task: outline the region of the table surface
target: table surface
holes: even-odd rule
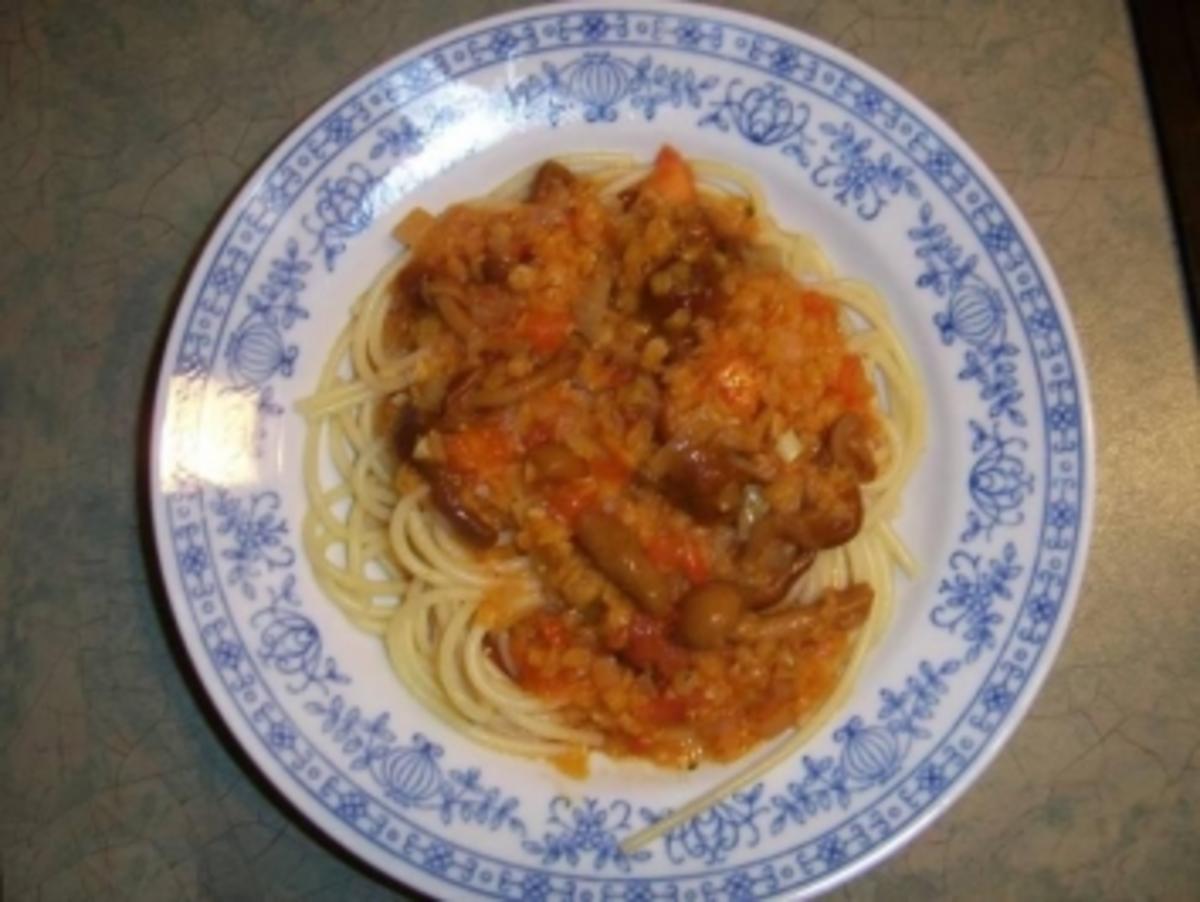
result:
[[[237,185],[302,116],[361,70],[429,36],[510,4],[252,0],[206,3],[11,0],[0,8],[0,199],[0,744],[0,897],[8,899],[376,899],[394,893],[314,838],[242,765],[204,714],[170,647],[139,525],[139,420],[160,334],[198,244]],[[1033,224],[1062,280],[1090,369],[1100,475],[1095,536],[1080,605],[1065,648],[1032,713],[975,788],[906,850],[838,894],[853,898],[1003,897],[1029,899],[1194,896],[1200,879],[1200,407],[1180,276],[1130,28],[1118,0],[854,0],[757,0],[736,4],[804,29],[856,54],[914,91],[957,128],[998,174]]]

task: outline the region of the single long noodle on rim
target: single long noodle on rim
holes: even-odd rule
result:
[[[349,322],[335,340],[313,394],[297,406],[307,421],[303,473],[309,504],[303,527],[304,547],[320,587],[356,626],[381,636],[393,671],[415,698],[455,730],[481,744],[508,754],[554,758],[576,749],[599,749],[604,738],[594,730],[566,723],[556,716],[557,703],[522,689],[502,664],[507,652],[505,625],[544,605],[545,595],[531,561],[520,555],[480,554],[466,546],[436,513],[424,486],[397,488],[385,438],[376,434],[375,417],[380,400],[402,394],[426,376],[430,361],[423,347],[397,357],[389,352],[383,339],[393,283],[410,259],[406,251],[384,269],[353,306]],[[704,794],[625,842],[627,850],[645,845],[747,785],[796,752],[827,720],[852,686],[868,650],[889,623],[896,567],[912,575],[916,565],[890,524],[924,442],[925,400],[913,365],[891,323],[884,301],[869,284],[839,276],[819,245],[808,236],[783,231],[767,214],[768,205],[751,175],[722,162],[690,161],[702,194],[748,199],[760,224],[758,242],[777,249],[783,267],[797,282],[836,302],[849,347],[860,357],[877,396],[883,445],[875,477],[861,486],[863,517],[859,532],[846,544],[820,552],[812,565],[791,587],[781,607],[807,604],[827,591],[865,582],[875,593],[867,619],[857,629],[834,690],[767,751]],[[625,155],[586,153],[557,158],[559,162],[597,185],[602,198],[614,199],[646,179],[651,167]],[[511,203],[527,196],[537,166],[516,174],[488,196],[486,203]],[[482,611],[497,592],[505,597],[504,623],[492,624]]]

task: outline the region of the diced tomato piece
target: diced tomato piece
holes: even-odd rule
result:
[[[710,570],[708,556],[702,541],[696,537],[680,532],[666,531],[656,535],[647,543],[646,552],[651,561],[661,568],[675,570],[682,573],[694,586],[707,581]]]
[[[580,515],[595,505],[597,501],[597,491],[594,484],[584,478],[549,486],[544,493],[547,503],[557,517],[570,525],[574,524]]]
[[[800,300],[801,308],[807,316],[817,319],[831,319],[836,316],[837,310],[835,303],[826,296],[814,291],[805,291],[801,296]]]
[[[696,192],[694,173],[689,165],[673,147],[664,144],[655,160],[654,167],[644,183],[646,189],[652,191],[669,203],[688,203],[695,200]]]
[[[448,464],[454,469],[467,472],[485,472],[495,470],[511,463],[515,455],[515,449],[509,434],[498,426],[480,425],[444,435],[444,445]]]
[[[710,574],[710,564],[707,552],[701,541],[690,537],[680,545],[680,569],[688,580],[694,585],[699,585],[708,581]]]
[[[542,310],[529,310],[521,318],[517,326],[517,332],[537,353],[545,355],[552,354],[564,344],[573,327],[573,319],[566,311]]]
[[[523,435],[523,441],[526,451],[552,440],[556,434],[553,424],[544,420],[537,420],[530,425]]]
[[[639,734],[625,734],[624,739],[629,749],[636,754],[646,754],[653,746],[652,740],[647,736]]]
[[[551,648],[561,648],[567,644],[569,637],[569,630],[563,621],[556,617],[546,616],[539,619],[538,632],[542,640]]]
[[[645,550],[652,563],[661,568],[674,568],[676,557],[674,545],[676,537],[672,534],[660,533],[651,538],[646,544]]]
[[[637,367],[615,364],[610,367],[608,379],[608,384],[612,387],[619,387],[627,384],[633,381],[638,372]]]
[[[645,718],[655,725],[678,724],[685,719],[687,711],[687,705],[684,700],[675,696],[659,695],[650,699],[645,703],[642,713]]]
[[[598,481],[622,485],[628,481],[631,475],[631,470],[627,464],[614,454],[596,460],[591,463],[591,472]]]
[[[872,387],[866,376],[860,359],[857,355],[846,354],[842,358],[832,386],[833,391],[850,407],[860,409],[868,402],[872,394]]]

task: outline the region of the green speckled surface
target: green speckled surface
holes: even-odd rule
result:
[[[477,2],[74,2],[9,0],[0,9],[0,622],[0,897],[14,900],[377,899],[394,892],[320,845],[236,760],[188,687],[167,638],[139,534],[139,413],[157,342],[193,253],[235,186],[303,114],[361,70],[435,33],[510,4]],[[736,4],[798,26],[853,52],[909,87],[958,128],[1005,182],[1037,230],[1064,283],[1090,367],[1099,443],[1100,485],[1094,546],[1079,610],[1065,650],[1031,716],[981,781],[929,831],[884,866],[839,893],[853,899],[1000,898],[1022,899],[1195,898],[1200,891],[1200,414],[1180,280],[1129,27],[1117,0],[858,0],[854,2],[762,0]]]

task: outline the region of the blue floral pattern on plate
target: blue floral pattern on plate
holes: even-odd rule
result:
[[[828,886],[904,836],[910,822],[944,797],[1009,723],[1016,699],[1032,691],[1054,637],[1061,635],[1086,531],[1090,478],[1082,378],[1060,304],[1023,226],[942,126],[864,67],[846,64],[810,38],[706,10],[563,8],[504,17],[390,64],[355,84],[285,143],[227,215],[189,285],[163,369],[162,401],[173,409],[172,428],[183,437],[198,432],[207,389],[248,399],[259,423],[248,456],[265,467],[280,440],[267,426],[284,420],[300,369],[318,366],[325,347],[303,332],[322,303],[319,280],[342,276],[348,251],[395,205],[393,178],[467,123],[472,111],[452,89],[510,71],[488,100],[490,114],[511,126],[556,131],[585,128],[601,146],[607,133],[664,128],[717,140],[740,162],[779,158],[811,200],[847,217],[866,235],[900,235],[914,267],[909,289],[964,401],[964,416],[945,436],[967,459],[958,493],[963,512],[944,560],[926,562],[938,575],[923,614],[932,653],[914,656],[908,671],[878,687],[875,702],[840,714],[823,744],[636,853],[623,852],[620,841],[665,812],[628,798],[553,794],[535,803],[471,761],[471,749],[394,725],[383,705],[363,697],[356,670],[340,659],[299,555],[284,483],[215,481],[178,456],[165,458],[155,505],[163,563],[180,623],[211,691],[226,696],[243,742],[279,769],[285,792],[350,830],[356,850],[405,878],[442,891],[530,899],[739,899]]]

